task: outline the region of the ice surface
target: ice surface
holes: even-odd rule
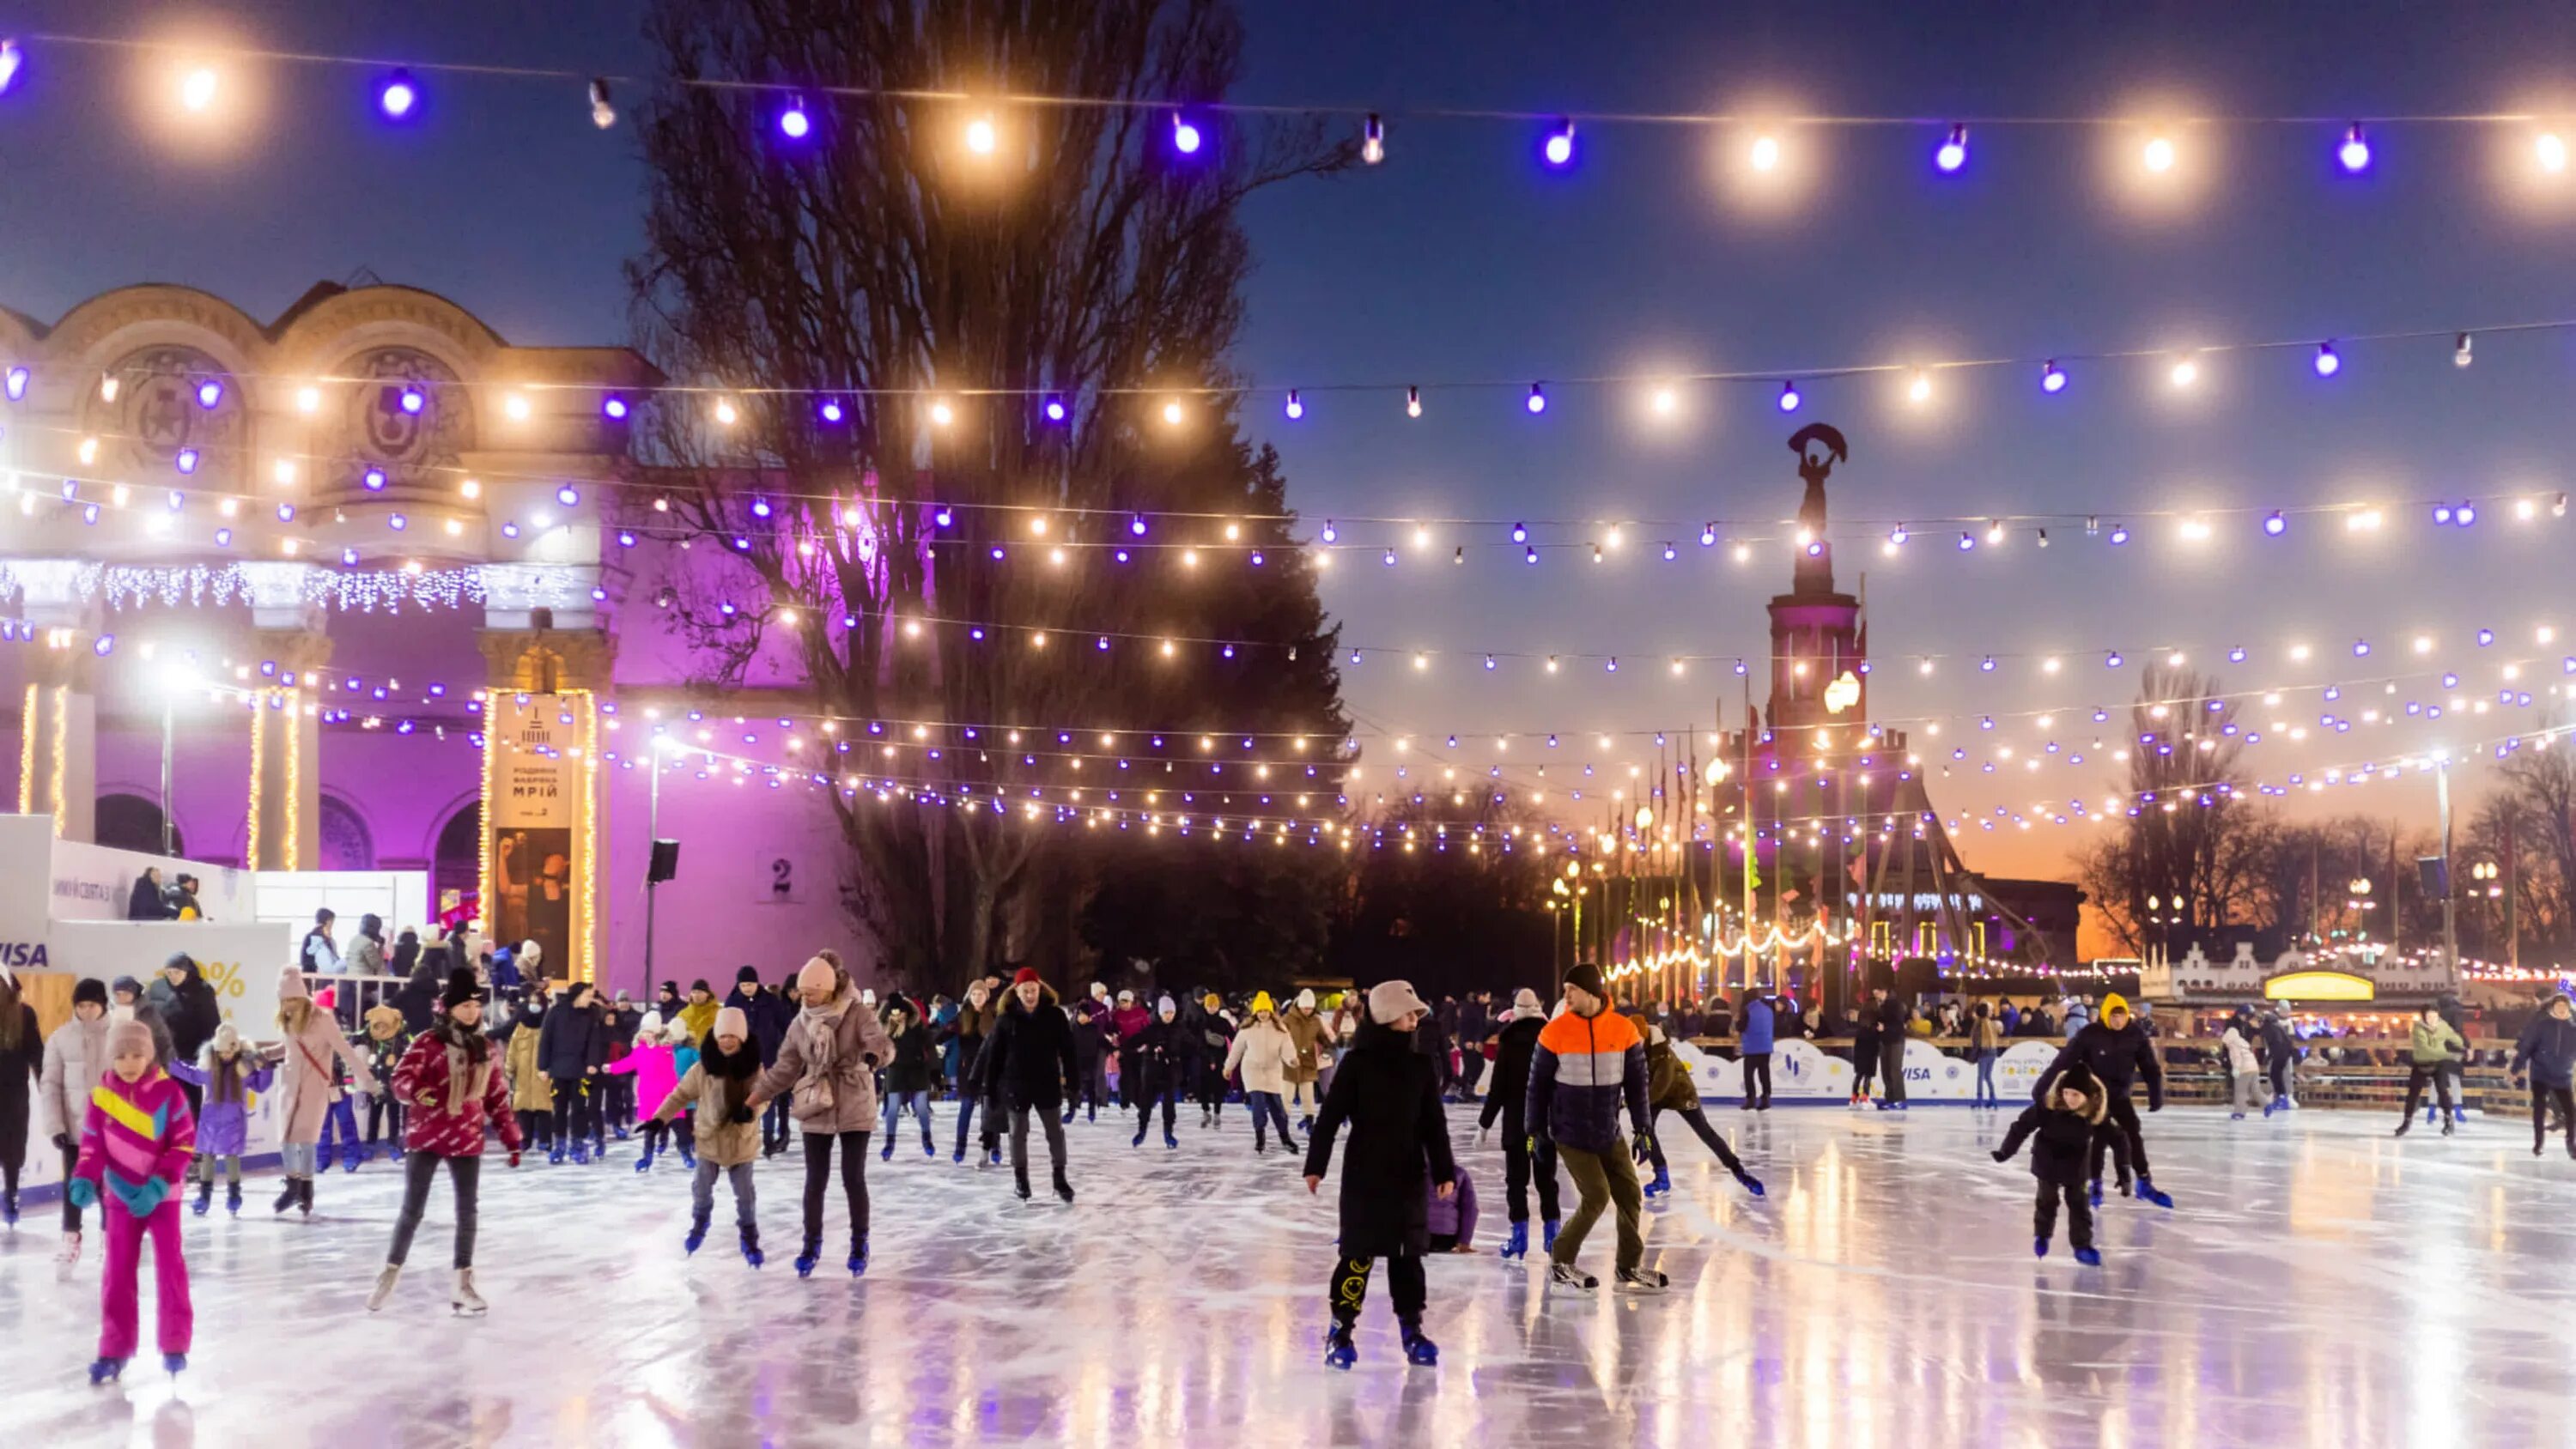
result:
[[[759,1172],[769,1266],[754,1274],[733,1251],[725,1195],[707,1247],[684,1262],[685,1178],[673,1160],[639,1178],[626,1145],[605,1168],[487,1166],[479,1256],[488,1319],[452,1319],[444,1300],[450,1216],[442,1180],[395,1302],[372,1317],[362,1303],[388,1237],[400,1182],[383,1163],[321,1180],[311,1224],[269,1218],[274,1178],[252,1182],[245,1215],[187,1222],[199,1333],[178,1397],[147,1358],[101,1391],[81,1377],[96,1335],[97,1245],[72,1283],[56,1282],[52,1212],[36,1207],[0,1246],[0,1445],[612,1445],[617,1446],[1004,1442],[1139,1445],[2366,1445],[2566,1442],[2576,1401],[2576,1162],[2530,1156],[2527,1125],[2480,1120],[2454,1138],[2389,1139],[2387,1117],[2308,1110],[2269,1123],[2180,1108],[2146,1119],[2157,1181],[2179,1199],[2173,1214],[2114,1198],[2102,1211],[2104,1268],[2031,1258],[2028,1172],[1989,1161],[2003,1119],[1954,1107],[1881,1115],[1805,1106],[1756,1116],[1710,1107],[1772,1196],[1749,1201],[1668,1114],[1678,1191],[1649,1212],[1649,1257],[1676,1280],[1661,1300],[1562,1294],[1492,1256],[1505,1222],[1500,1152],[1461,1147],[1483,1200],[1478,1256],[1434,1260],[1427,1327],[1444,1352],[1438,1369],[1403,1368],[1379,1274],[1349,1375],[1319,1365],[1334,1189],[1309,1199],[1289,1160],[1254,1157],[1240,1107],[1213,1133],[1184,1108],[1179,1152],[1128,1146],[1129,1121],[1073,1128],[1074,1209],[1017,1204],[1006,1173],[923,1158],[915,1137],[887,1164],[870,1159],[874,1263],[852,1283],[836,1197],[821,1271],[793,1277],[800,1161],[782,1157]],[[1606,1280],[1613,1243],[1606,1222],[1584,1256]]]

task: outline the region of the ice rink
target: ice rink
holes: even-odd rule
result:
[[[781,1157],[759,1172],[769,1266],[754,1273],[733,1250],[724,1195],[707,1248],[684,1261],[685,1177],[674,1158],[639,1178],[624,1144],[608,1166],[487,1172],[478,1260],[488,1319],[453,1319],[444,1302],[449,1220],[442,1180],[397,1299],[372,1317],[362,1303],[387,1242],[400,1182],[383,1163],[321,1181],[312,1222],[271,1219],[274,1179],[254,1182],[243,1218],[188,1221],[199,1337],[178,1391],[148,1356],[103,1390],[84,1381],[97,1327],[97,1245],[73,1280],[57,1282],[53,1209],[36,1208],[0,1246],[0,1443],[48,1446],[715,1445],[1000,1442],[1095,1445],[2387,1445],[2568,1443],[2576,1410],[2576,1161],[2530,1156],[2527,1124],[2491,1121],[2392,1142],[2386,1117],[2308,1110],[2268,1123],[2179,1108],[2148,1119],[2150,1147],[2173,1213],[2113,1198],[2103,1210],[2103,1268],[2031,1256],[2028,1171],[1988,1160],[2005,1118],[1954,1107],[1887,1115],[1801,1107],[1757,1116],[1710,1108],[1771,1194],[1750,1201],[1668,1115],[1679,1188],[1648,1214],[1649,1259],[1674,1277],[1669,1296],[1641,1300],[1543,1289],[1543,1269],[1496,1259],[1506,1217],[1500,1151],[1470,1147],[1467,1109],[1451,1110],[1483,1203],[1477,1255],[1434,1260],[1427,1328],[1444,1355],[1436,1370],[1404,1367],[1378,1277],[1350,1374],[1320,1364],[1334,1185],[1313,1200],[1278,1153],[1255,1159],[1240,1108],[1211,1133],[1185,1108],[1179,1151],[1127,1145],[1132,1122],[1073,1128],[1074,1208],[1016,1203],[1006,1173],[923,1158],[916,1137],[889,1164],[870,1159],[874,1262],[862,1282],[846,1276],[836,1196],[824,1270],[793,1276],[800,1162]],[[1585,1257],[1606,1281],[1612,1242],[1606,1222]]]

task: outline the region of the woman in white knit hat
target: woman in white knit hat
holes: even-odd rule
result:
[[[276,1110],[286,1182],[273,1210],[281,1214],[293,1205],[308,1217],[312,1211],[316,1152],[325,1119],[339,1099],[340,1089],[333,1084],[330,1062],[335,1055],[348,1067],[352,1091],[382,1092],[368,1061],[348,1040],[334,1015],[316,1008],[300,968],[290,965],[281,971],[278,985],[279,1013],[277,1018],[284,1040],[276,1050],[280,1071]]]

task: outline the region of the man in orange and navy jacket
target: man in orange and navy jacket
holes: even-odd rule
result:
[[[1632,1022],[1608,1009],[1607,990],[1598,967],[1586,962],[1571,969],[1564,982],[1567,1010],[1548,1023],[1538,1037],[1527,1087],[1525,1117],[1535,1142],[1552,1140],[1582,1200],[1559,1234],[1551,1253],[1553,1282],[1587,1289],[1599,1285],[1575,1265],[1583,1240],[1607,1204],[1617,1208],[1616,1286],[1624,1291],[1653,1292],[1666,1285],[1663,1274],[1643,1268],[1642,1195],[1628,1143],[1618,1133],[1618,1115],[1623,1099],[1641,1145],[1648,1137],[1646,1043]]]

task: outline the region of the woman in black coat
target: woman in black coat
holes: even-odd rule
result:
[[[1335,1326],[1327,1338],[1327,1363],[1347,1369],[1356,1354],[1351,1338],[1374,1258],[1388,1259],[1390,1288],[1408,1355],[1415,1364],[1436,1362],[1436,1350],[1420,1332],[1419,1320],[1428,1300],[1422,1257],[1429,1251],[1428,1197],[1435,1183],[1444,1196],[1454,1192],[1455,1170],[1434,1065],[1416,1046],[1414,1031],[1428,1011],[1406,982],[1384,982],[1370,992],[1368,1016],[1337,1067],[1310,1136],[1304,1174],[1310,1192],[1317,1191],[1330,1162],[1335,1137],[1346,1123],[1353,1129],[1339,1195],[1339,1251],[1328,1286]]]
[[[0,968],[0,1223],[14,1225],[18,1218],[17,1196],[24,1159],[32,1092],[41,1079],[44,1045],[35,1010],[24,1002],[15,975]]]
[[[592,1145],[605,1135],[598,1110],[600,1099],[598,1071],[607,1061],[609,1031],[590,982],[572,984],[556,1006],[546,1013],[539,1041],[539,1070],[554,1083],[556,1139],[548,1160],[560,1164],[568,1149],[575,1163],[588,1163]]]

